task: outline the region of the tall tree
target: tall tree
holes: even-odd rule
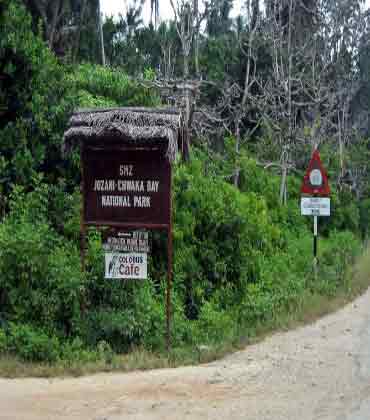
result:
[[[158,29],[158,41],[161,49],[160,72],[166,81],[167,80],[173,78],[175,70],[176,57],[178,50],[178,46],[176,28],[174,22],[167,23],[162,22]]]
[[[153,25],[153,14],[154,16],[154,27],[156,30],[158,21],[159,13],[159,0],[150,0],[151,12],[151,22]]]
[[[219,37],[229,32],[231,28],[232,21],[230,17],[230,13],[232,9],[233,5],[233,0],[212,0],[208,5],[208,12],[206,18],[206,30],[209,36],[215,37]]]
[[[78,19],[78,28],[76,33],[74,46],[73,49],[73,57],[72,55],[73,62],[76,62],[79,50],[81,37],[81,33],[83,28],[86,13],[88,5],[88,0],[82,0],[80,7],[80,9]]]
[[[61,37],[63,30],[67,25],[72,15],[72,11],[74,6],[73,0],[52,0],[48,1],[40,0],[24,0],[25,5],[26,5],[36,19],[41,18],[44,27],[45,35],[49,48],[54,49]]]
[[[100,0],[98,0],[97,4],[98,6],[97,10],[98,18],[98,28],[100,44],[101,54],[101,63],[104,67],[106,65],[106,61],[104,45],[104,36],[103,29],[102,16],[100,4]]]

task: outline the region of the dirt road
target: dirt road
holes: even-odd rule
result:
[[[203,366],[121,374],[101,374],[83,378],[63,379],[34,379],[0,380],[0,420],[58,420],[62,419],[97,420],[140,420],[144,419],[173,420],[177,419],[268,420],[370,420],[370,290],[340,311],[313,324],[290,332],[277,334],[258,344],[216,362]]]

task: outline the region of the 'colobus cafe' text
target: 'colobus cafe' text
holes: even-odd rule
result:
[[[102,231],[105,255],[105,278],[109,281],[116,279],[147,279],[147,253],[149,249],[148,231],[159,229],[167,231],[168,273],[167,279],[166,306],[167,347],[169,348],[170,340],[172,263],[172,233],[171,170],[178,148],[181,117],[177,109],[115,108],[113,109],[89,109],[76,111],[71,118],[69,127],[64,136],[64,150],[67,154],[75,146],[79,146],[81,159],[81,187],[83,198],[81,213],[81,261],[83,270],[85,266],[86,230],[87,226],[96,226]]]

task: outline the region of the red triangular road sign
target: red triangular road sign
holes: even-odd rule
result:
[[[301,188],[301,192],[306,194],[313,195],[328,196],[330,193],[330,189],[326,172],[322,165],[319,153],[317,149],[313,153],[310,162],[303,180],[303,183]]]

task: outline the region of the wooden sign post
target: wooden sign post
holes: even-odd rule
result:
[[[143,229],[148,230],[166,230],[168,262],[166,297],[166,348],[170,350],[171,312],[172,262],[173,249],[172,240],[172,185],[171,163],[175,160],[181,118],[175,110],[154,110],[120,108],[118,109],[80,111],[71,118],[71,126],[65,134],[65,145],[67,149],[75,142],[80,144],[81,162],[81,189],[83,196],[81,215],[81,266],[85,269],[86,226],[106,227],[121,230]],[[147,272],[139,264],[127,266],[127,259],[121,257],[118,262],[119,266],[114,270],[106,270],[107,279],[117,274],[127,278],[142,278]],[[131,259],[136,259],[134,254]]]

